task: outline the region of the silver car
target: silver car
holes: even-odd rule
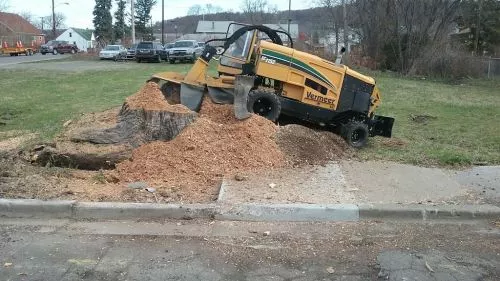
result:
[[[101,60],[105,59],[109,59],[116,60],[121,58],[125,58],[127,55],[127,49],[121,45],[109,45],[99,52],[99,57]]]

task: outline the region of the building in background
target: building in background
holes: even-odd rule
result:
[[[0,12],[0,46],[3,46],[5,42],[9,46],[16,46],[16,43],[20,41],[26,47],[30,46],[37,47],[45,43],[45,37],[38,28],[34,26],[29,22],[17,14],[11,13]]]
[[[87,52],[89,49],[93,49],[95,46],[95,38],[94,31],[89,29],[68,28],[57,37],[56,40],[61,41],[67,41],[76,45],[80,51]]]

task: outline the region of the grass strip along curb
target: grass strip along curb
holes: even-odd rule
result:
[[[427,205],[368,204],[338,204],[326,205],[304,204],[239,204],[235,205],[217,204],[169,204],[101,202],[48,201],[25,199],[0,199],[0,216],[12,218],[56,218],[113,220],[114,219],[205,219],[251,221],[349,221],[372,220],[423,220],[421,221],[444,219],[456,220],[485,219],[500,219],[500,207],[489,205],[439,205],[435,206]]]

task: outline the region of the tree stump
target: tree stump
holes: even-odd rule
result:
[[[132,150],[141,145],[153,141],[168,141],[173,139],[187,126],[196,120],[197,114],[180,104],[170,105],[166,100],[156,84],[148,83],[136,94],[127,99],[116,116],[116,111],[111,111],[88,115],[75,122],[70,122],[66,130],[56,140],[55,146],[47,146],[31,151],[30,159],[39,164],[90,170],[113,169],[116,164],[131,157]]]

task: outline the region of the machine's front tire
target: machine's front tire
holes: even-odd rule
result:
[[[251,90],[248,96],[247,108],[249,112],[257,114],[266,118],[274,122],[276,122],[280,115],[281,111],[281,104],[279,99],[277,95],[272,92],[260,90]]]
[[[52,51],[53,55],[57,55],[58,53],[57,49],[53,49],[53,53]]]
[[[363,148],[367,143],[369,135],[368,125],[365,123],[354,121],[350,121],[350,122],[342,126],[341,134],[342,136],[350,146],[357,148]]]

